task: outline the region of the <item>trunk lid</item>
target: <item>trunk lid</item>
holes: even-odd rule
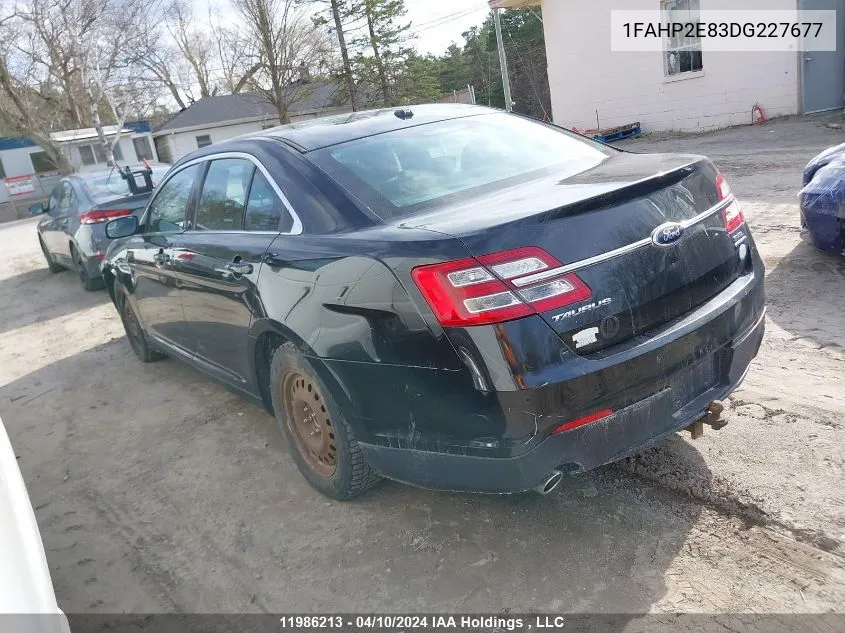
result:
[[[564,265],[584,263],[573,271],[592,291],[584,301],[539,313],[573,351],[580,354],[593,353],[654,329],[686,313],[723,290],[741,274],[743,267],[733,237],[726,231],[721,212],[713,210],[721,204],[716,184],[717,170],[705,157],[683,155],[618,153],[593,168],[568,179],[544,178],[410,218],[404,224],[441,232],[461,239],[475,257],[525,247],[540,247]],[[656,229],[668,223],[669,232],[655,238],[662,246],[651,240]],[[676,235],[680,223],[682,235]]]

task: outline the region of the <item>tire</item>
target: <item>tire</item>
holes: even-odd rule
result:
[[[75,248],[71,246],[71,253],[77,274],[83,287],[87,291],[96,291],[104,288],[104,283],[102,278],[91,278],[85,265],[81,253]]]
[[[47,263],[48,269],[51,273],[57,273],[63,270],[63,267],[55,263],[51,255],[47,249],[40,236],[38,237],[39,244],[45,259]]]
[[[367,462],[352,431],[325,385],[307,361],[291,343],[285,343],[273,355],[270,374],[270,388],[277,425],[288,441],[293,459],[305,479],[317,490],[326,496],[338,500],[347,500],[362,494],[377,484],[380,479]]]
[[[126,295],[125,290],[120,293],[116,295],[118,299],[116,303],[122,320],[126,335],[132,349],[140,360],[145,363],[149,363],[159,361],[167,357],[160,352],[151,348],[147,342],[144,331]]]

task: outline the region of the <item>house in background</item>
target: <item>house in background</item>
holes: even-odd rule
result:
[[[157,151],[162,162],[174,162],[192,151],[225,140],[280,125],[277,109],[259,91],[238,94],[207,97],[199,100],[153,131]],[[351,107],[345,101],[345,95],[336,82],[305,79],[300,86],[298,99],[289,107],[289,117],[292,122],[351,112]]]
[[[591,0],[489,0],[490,8],[542,7],[554,122],[565,127],[596,128],[597,113],[603,129],[639,121],[645,131],[669,130],[696,131],[752,122],[752,110],[757,103],[769,117],[843,108],[845,96],[845,28],[841,25],[845,14],[845,0],[707,0]],[[695,20],[700,10],[746,9],[759,11],[764,4],[767,10],[791,10],[836,9],[838,13],[837,52],[800,53],[798,39],[794,52],[714,52],[702,49],[700,39],[664,38],[662,52],[612,52],[611,47],[611,10],[654,10],[680,12]]]
[[[92,171],[106,168],[107,162],[102,147],[94,127],[50,133],[51,139],[58,143],[76,171]],[[148,121],[127,122],[122,126],[120,138],[114,149],[115,160],[119,164],[136,164],[144,161],[157,162],[158,158],[154,148],[151,127]],[[117,126],[104,126],[103,130],[107,139],[111,142],[117,133]]]
[[[0,203],[8,202],[12,198],[24,200],[45,197],[60,178],[55,166],[42,148],[27,137],[0,138]],[[90,171],[107,168],[106,159],[94,128],[53,132],[50,136],[58,145],[76,171]],[[114,151],[118,164],[135,164],[148,160],[155,163],[158,159],[153,143],[151,127],[148,121],[136,121],[124,123],[119,141]],[[116,126],[105,126],[104,131],[108,139],[112,141],[117,131]]]

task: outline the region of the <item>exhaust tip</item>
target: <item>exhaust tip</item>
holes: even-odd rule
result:
[[[546,495],[550,493],[559,485],[563,478],[563,473],[558,470],[549,473],[543,483],[533,489],[542,495]]]

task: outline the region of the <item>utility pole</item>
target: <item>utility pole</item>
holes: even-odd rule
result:
[[[494,19],[498,48],[504,91],[506,112],[511,112],[513,105],[511,93],[506,55],[503,42],[500,17],[500,13],[501,9],[496,8],[494,11]]]

